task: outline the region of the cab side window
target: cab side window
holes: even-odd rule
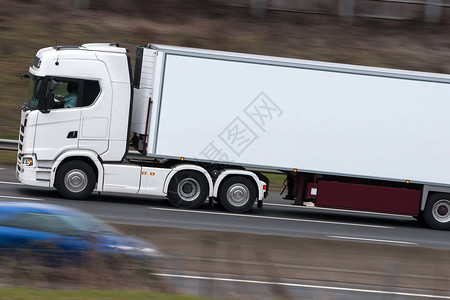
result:
[[[57,84],[54,90],[54,108],[71,108],[79,106],[79,98],[80,82],[74,81],[56,80]]]
[[[88,106],[92,104],[97,98],[100,93],[100,87],[98,81],[90,80],[85,80],[84,83],[83,103],[83,106]]]
[[[54,99],[53,108],[68,108],[89,106],[94,103],[100,93],[100,86],[98,81],[92,80],[85,80],[62,78],[49,78],[47,86],[47,93],[53,93]]]

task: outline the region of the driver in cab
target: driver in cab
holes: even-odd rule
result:
[[[78,83],[76,82],[69,82],[67,85],[67,89],[68,95],[64,96],[65,97],[59,96],[55,97],[55,107],[60,108],[70,108],[75,107],[77,106],[78,94]]]

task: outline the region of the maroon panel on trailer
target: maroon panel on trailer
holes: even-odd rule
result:
[[[339,208],[345,209],[366,211],[397,214],[417,216],[419,211],[420,199],[420,191],[398,188],[384,187],[325,181],[318,182],[318,192],[316,205],[320,207]]]

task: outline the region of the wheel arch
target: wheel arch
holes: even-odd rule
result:
[[[96,175],[97,186],[97,190],[102,190],[103,184],[103,168],[102,164],[97,155],[97,154],[91,151],[68,151],[60,155],[55,161],[52,166],[50,181],[50,186],[54,186],[58,169],[61,166],[65,163],[69,161],[79,160],[83,161],[87,163],[91,166],[94,171]]]
[[[450,194],[450,187],[445,187],[429,185],[424,185],[422,190],[422,194],[420,206],[420,211],[424,211],[427,201],[428,197],[435,193],[443,193]]]
[[[263,185],[260,180],[256,174],[250,171],[229,169],[224,171],[220,173],[216,180],[214,184],[214,188],[213,197],[218,197],[219,190],[221,185],[224,181],[225,179],[236,176],[243,176],[249,178],[251,181],[255,186],[257,193],[257,200],[262,200],[264,196],[264,189]]]
[[[182,165],[177,165],[173,167],[171,172],[168,175],[165,180],[163,188],[163,192],[167,194],[168,192],[168,188],[171,180],[178,172],[186,170],[196,171],[202,174],[206,177],[208,184],[209,189],[208,193],[208,197],[211,197],[213,194],[214,187],[212,179],[209,173],[203,168],[197,165],[189,164],[184,164]]]
[[[425,208],[423,212],[423,219],[427,225],[431,228],[441,230],[450,230],[450,194],[441,192],[433,192],[429,194]]]

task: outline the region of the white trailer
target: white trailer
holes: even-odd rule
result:
[[[21,139],[17,175],[22,182],[49,187],[55,186],[64,198],[86,198],[93,190],[168,196],[173,205],[185,207],[199,207],[208,198],[220,201],[229,211],[240,212],[249,210],[257,199],[261,205],[268,179],[251,169],[255,168],[287,172],[290,196],[298,202],[312,201],[319,206],[411,215],[424,220],[433,228],[450,229],[450,164],[449,119],[446,112],[450,109],[450,75],[376,68],[148,44],[137,48],[134,82],[131,90],[131,70],[125,50],[114,45],[87,44],[80,47],[55,47],[40,50],[30,71],[32,77],[30,98],[22,113]],[[68,86],[70,82],[77,82],[80,100],[76,107],[64,107],[54,96],[60,85]],[[142,154],[142,159],[125,160],[130,130],[133,134],[132,142]]]

